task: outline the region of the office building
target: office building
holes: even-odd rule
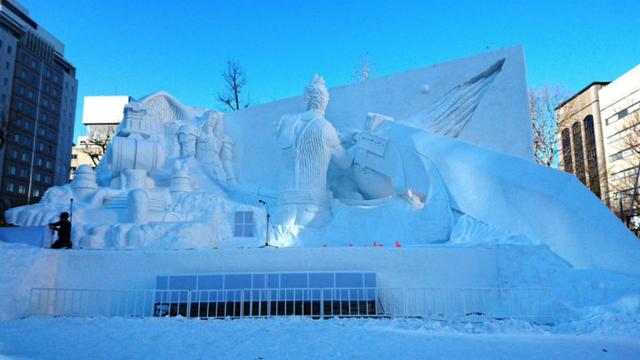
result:
[[[627,218],[634,216],[637,211],[637,205],[631,205],[640,161],[640,79],[640,64],[612,82],[594,82],[555,109],[558,120],[558,134],[561,156],[561,169],[574,174],[617,214]]]
[[[30,203],[38,202],[48,188],[68,182],[76,103],[77,87],[76,68],[64,58],[64,44],[48,32],[29,16],[28,10],[14,0],[0,0],[0,65],[2,69],[0,79],[0,112],[2,119],[3,142],[0,151],[0,209],[3,213],[7,208]]]

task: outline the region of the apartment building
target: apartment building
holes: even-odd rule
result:
[[[68,182],[76,104],[77,88],[76,69],[64,56],[64,44],[48,32],[31,18],[27,9],[14,0],[0,0],[0,84],[0,107],[2,139],[0,150],[0,208],[3,213],[7,208],[30,203],[38,202],[48,188]]]

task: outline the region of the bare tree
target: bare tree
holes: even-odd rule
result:
[[[640,185],[640,112],[637,111],[624,117],[616,128],[616,132],[608,140],[612,142],[613,152],[608,169],[610,180],[610,190],[613,195],[615,201],[611,201],[611,207],[628,226],[635,228],[640,224],[631,224],[630,220],[638,215],[640,207],[640,191],[638,188]]]
[[[112,137],[111,134],[103,135],[97,134],[92,136],[81,142],[84,147],[80,150],[89,156],[94,166],[94,167],[98,165],[102,159],[107,150],[108,145],[111,141]]]
[[[367,81],[371,76],[373,71],[372,61],[371,63],[371,58],[368,52],[360,58],[353,73],[353,81],[354,83]]]
[[[558,167],[558,161],[559,147],[557,133],[557,122],[555,110],[561,103],[569,97],[570,92],[563,88],[556,86],[543,86],[538,88],[530,88],[529,92],[530,114],[533,131],[533,147],[535,159],[537,163],[547,166],[554,167]]]
[[[222,92],[218,92],[217,100],[230,110],[235,111],[249,106],[249,100],[243,101],[241,99],[241,95],[247,83],[245,71],[242,68],[237,60],[228,60],[226,68],[221,74],[224,82],[224,89]]]

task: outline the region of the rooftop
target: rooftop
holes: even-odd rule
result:
[[[561,108],[589,89],[593,86],[599,85],[604,86],[608,85],[611,82],[607,81],[596,81],[591,83],[566,100],[556,107],[554,110],[557,110]]]

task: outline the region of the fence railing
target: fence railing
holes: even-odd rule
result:
[[[410,317],[449,320],[475,320],[513,318],[543,321],[552,319],[552,295],[548,288],[411,288],[407,289],[393,288],[312,288],[212,290],[118,290],[84,289],[33,288],[30,297],[30,315],[35,316],[91,317],[152,317],[181,316],[189,318],[239,318],[293,316],[306,316],[315,318],[338,317]]]

